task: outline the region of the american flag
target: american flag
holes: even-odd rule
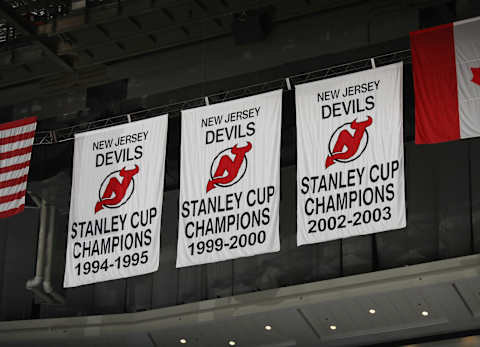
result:
[[[0,218],[8,217],[24,211],[26,188],[30,161],[36,126],[37,117],[31,117],[7,123],[0,124]]]

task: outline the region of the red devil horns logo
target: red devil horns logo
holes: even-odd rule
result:
[[[211,179],[208,181],[206,191],[208,192],[217,186],[227,186],[235,183],[242,177],[246,169],[246,165],[244,165],[243,174],[236,180],[245,158],[245,164],[246,162],[246,153],[250,151],[252,147],[252,145],[249,141],[246,146],[242,147],[235,146],[219,153],[212,163],[211,172]],[[235,156],[233,161],[227,153],[222,155],[221,154],[229,150]],[[219,157],[218,165],[213,175],[212,174],[214,165],[217,161]],[[228,173],[224,176],[225,172]]]
[[[128,189],[134,177],[140,170],[137,164],[134,169],[128,170],[127,171],[125,167],[119,171],[114,172],[108,175],[106,179],[110,178],[106,187],[100,199],[95,206],[95,213],[101,210],[105,207],[120,207],[118,206],[114,206],[119,204],[123,201],[126,196],[127,189]],[[111,177],[112,175],[118,173],[122,178],[122,183],[115,177]],[[100,190],[103,188],[101,186]],[[124,201],[128,200],[128,198]]]
[[[336,130],[330,139],[329,148],[330,155],[327,156],[325,167],[327,168],[335,163],[335,161],[350,161],[357,158],[350,159],[356,154],[359,149],[363,137],[366,132],[366,128],[372,124],[372,119],[369,115],[367,120],[362,122],[358,122],[355,120],[351,123],[345,124]],[[330,148],[330,144],[337,132],[339,132],[333,149]],[[353,135],[345,128],[349,125],[354,131]],[[365,144],[361,152],[366,148],[366,142]],[[346,151],[342,150],[346,147]],[[360,152],[357,157],[361,154]]]

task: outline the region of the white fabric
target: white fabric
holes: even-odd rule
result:
[[[406,226],[404,187],[403,138],[402,117],[402,83],[403,65],[399,63],[383,67],[296,86],[297,149],[298,153],[297,166],[297,244],[302,245],[401,228]],[[352,145],[348,146],[347,141],[342,142],[339,138],[347,139],[356,134],[359,140],[352,139]],[[376,181],[379,172],[378,168],[383,168],[385,177]],[[336,153],[334,149],[335,145],[339,145]],[[359,145],[356,149],[353,144]]]
[[[278,251],[280,247],[279,236],[280,160],[282,90],[272,92],[218,104],[182,111],[182,126],[179,227],[178,232],[177,267],[208,263]],[[217,170],[223,163],[227,169],[231,164],[230,170],[225,170],[216,176]]]
[[[0,153],[3,153],[15,150],[32,146],[34,141],[33,137],[30,139],[18,141],[3,145],[0,145]]]
[[[23,183],[16,185],[3,188],[0,188],[0,197],[5,196],[11,195],[22,191],[26,190],[27,182],[23,182]]]
[[[165,164],[165,157],[168,117],[162,116],[81,134],[75,136],[73,174],[64,284],[65,288],[149,273],[158,270],[160,251],[160,232]],[[115,188],[117,182],[118,189],[109,195],[105,191],[108,187]],[[118,192],[119,201],[113,202],[117,197]]]
[[[31,158],[31,151],[30,153],[23,155],[17,156],[2,160],[0,160],[0,168],[23,163],[30,160]]]
[[[29,171],[29,167],[27,167],[22,169],[21,169],[4,173],[0,173],[0,182],[12,179],[19,178],[19,177],[27,175]]]
[[[479,136],[480,122],[480,85],[473,82],[472,68],[480,68],[480,16],[473,19],[454,23],[453,30],[454,34],[455,54],[457,78],[457,86],[459,109],[460,133],[461,138],[467,138]]]
[[[25,202],[25,198],[23,195],[23,197],[16,200],[14,200],[4,203],[0,203],[0,212],[2,212],[17,208],[24,204]]]

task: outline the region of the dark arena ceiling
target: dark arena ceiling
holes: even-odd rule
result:
[[[373,24],[386,13],[402,13],[420,10],[420,21],[429,26],[430,11],[437,22],[449,21],[455,16],[453,1],[418,0],[414,1],[374,0],[365,1],[351,0],[148,0],[2,0],[0,4],[0,108],[3,117],[13,118],[35,114],[42,120],[39,125],[40,130],[55,129],[101,118],[89,97],[95,94],[113,115],[186,100],[238,88],[295,73],[306,72],[323,67],[408,48],[403,27],[393,36],[403,41],[392,44],[381,43],[383,28],[369,30],[365,33],[355,27],[340,29],[344,24],[337,13],[346,12],[350,17],[359,8],[355,21],[366,19]],[[329,30],[321,40],[328,41],[330,47],[323,51],[319,42],[316,54],[302,55],[310,57],[364,46],[364,34],[369,44],[377,42],[377,46],[326,60],[300,64],[293,53],[291,58],[280,57],[276,63],[258,63],[252,61],[256,43],[273,52],[276,48],[268,35],[272,31],[279,33],[282,26],[294,26],[298,20],[313,20],[319,16],[331,16],[334,20],[325,25]],[[194,55],[202,66],[196,70],[171,52],[196,46],[200,47],[195,51],[186,52],[185,56]],[[147,84],[137,76],[142,70],[144,76],[149,70],[158,74],[155,85],[137,89],[137,93],[129,92],[139,83]],[[244,59],[240,62],[234,62],[232,45],[214,46],[207,43],[226,37],[234,46],[247,47],[237,53]],[[281,53],[286,54],[294,52],[300,44],[301,35],[286,38]],[[161,76],[160,64],[171,70],[180,69],[194,77],[187,84],[183,76]],[[132,103],[132,99],[161,93],[168,96],[147,102]],[[250,22],[253,13],[260,18],[263,33],[255,32]],[[217,72],[226,69],[230,61],[233,66],[229,67],[231,80],[218,83],[224,76]],[[117,83],[118,96],[114,97],[111,89],[101,87],[113,82]],[[211,58],[214,53],[223,64],[215,65]],[[266,67],[281,66],[280,70],[268,73]],[[119,106],[118,99],[127,99],[131,102]],[[410,18],[402,26],[415,26]],[[239,64],[250,64],[250,68],[234,66]],[[312,31],[312,39],[321,32]],[[203,85],[192,92],[193,85]],[[166,86],[158,86],[162,80]],[[248,70],[250,75],[241,74]]]
[[[275,12],[274,22],[286,21],[318,11],[324,11],[358,2],[351,0],[323,1],[246,0],[153,0],[117,1],[113,0],[53,1],[17,1],[9,0],[0,2],[1,31],[0,36],[1,53],[0,60],[2,64],[0,86],[2,88],[57,74],[74,73],[79,75],[86,74],[95,66],[129,59],[148,53],[225,35],[231,35],[233,19],[249,11],[259,9]]]

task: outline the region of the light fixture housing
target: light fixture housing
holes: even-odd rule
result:
[[[265,325],[264,329],[268,331],[272,330],[272,326],[270,325]]]

